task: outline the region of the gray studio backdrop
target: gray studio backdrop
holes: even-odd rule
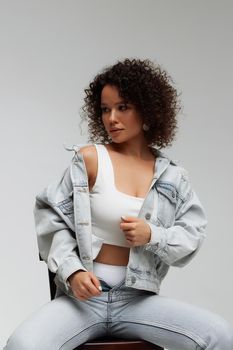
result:
[[[46,266],[39,259],[32,211],[35,195],[49,183],[58,177],[69,164],[72,154],[63,149],[63,144],[86,143],[87,134],[81,135],[79,123],[84,88],[97,72],[103,67],[125,57],[149,58],[160,63],[172,76],[178,89],[182,93],[183,111],[178,119],[180,127],[176,142],[167,152],[188,169],[192,185],[205,206],[209,221],[207,238],[200,252],[186,268],[171,268],[160,293],[196,304],[217,312],[233,324],[232,229],[232,111],[233,53],[232,44],[233,22],[233,2],[225,0],[160,0],[117,0],[56,0],[0,0],[0,132],[1,182],[0,279],[0,347],[4,344],[8,336],[21,321],[49,300],[49,293]]]

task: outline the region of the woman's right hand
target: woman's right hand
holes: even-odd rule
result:
[[[91,272],[81,270],[74,272],[68,279],[70,285],[74,296],[80,300],[86,300],[94,296],[97,296],[101,294],[101,287],[100,282],[96,276]]]

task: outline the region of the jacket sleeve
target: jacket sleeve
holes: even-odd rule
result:
[[[160,257],[162,261],[169,265],[182,267],[188,263],[196,254],[200,248],[203,241],[206,235],[205,232],[207,222],[204,210],[196,194],[190,186],[186,172],[181,174],[181,179],[176,192],[181,194],[182,199],[176,209],[174,224],[169,227],[160,226],[162,225],[158,222],[154,223],[149,223],[151,230],[151,240],[145,247],[145,249],[152,252]]]
[[[68,167],[60,180],[51,184],[36,196],[36,200],[34,210],[35,225],[40,256],[47,264],[50,271],[55,273],[55,283],[67,292],[69,289],[69,284],[66,279],[74,272],[80,269],[86,271],[80,260],[77,243],[75,236],[74,229],[68,220],[67,223],[56,210],[55,202],[60,200],[62,198],[69,197],[69,195],[72,190],[72,186],[70,178],[70,170]]]

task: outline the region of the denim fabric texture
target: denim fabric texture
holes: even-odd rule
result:
[[[151,227],[151,240],[146,245],[130,249],[130,255],[126,273],[126,278],[112,288],[105,281],[101,280],[102,291],[100,295],[81,302],[74,296],[67,280],[72,273],[79,269],[93,271],[93,260],[100,250],[103,242],[91,232],[91,215],[87,175],[83,158],[79,151],[80,146],[70,147],[75,152],[71,164],[65,171],[61,178],[47,187],[37,196],[34,212],[40,255],[47,264],[50,270],[56,274],[55,281],[57,285],[56,299],[44,305],[18,327],[9,339],[4,350],[71,350],[88,340],[107,335],[128,339],[143,339],[171,350],[233,350],[233,331],[231,326],[219,316],[195,306],[159,295],[160,285],[170,266],[183,266],[189,262],[199,250],[205,236],[206,220],[202,206],[195,193],[191,188],[186,171],[157,150],[154,150],[156,157],[156,170],[150,188],[138,216],[144,219]]]
[[[64,294],[52,301],[44,305],[18,327],[10,338],[4,350],[70,350],[87,341],[106,335],[126,339],[143,339],[171,350],[233,350],[233,332],[230,326],[220,317],[210,312],[194,306],[147,291],[126,287],[124,281],[111,288],[101,280],[103,291],[100,296],[91,298],[85,301],[80,301],[74,297],[70,297]]]
[[[160,151],[153,149],[156,157],[156,170],[150,188],[139,213],[138,217],[143,218],[151,227],[151,241],[145,245],[131,248],[127,269],[125,285],[129,287],[151,291],[158,294],[161,282],[167,273],[170,266],[183,266],[189,262],[198,251],[205,237],[206,219],[203,208],[196,194],[190,186],[186,171],[168,158]],[[94,235],[91,231],[91,214],[87,174],[83,157],[79,150],[82,145],[70,148],[74,153],[71,163],[59,180],[46,187],[37,197],[34,211],[39,250],[42,258],[48,265],[49,269],[56,274],[55,282],[60,289],[69,294],[69,285],[66,280],[72,273],[79,269],[93,271],[93,260],[97,255],[103,243],[102,239]]]

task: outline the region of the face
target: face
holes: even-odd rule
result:
[[[105,128],[112,141],[118,143],[125,142],[137,138],[144,138],[144,134],[142,128],[143,122],[138,112],[135,107],[131,104],[126,102],[123,98],[119,96],[118,89],[114,86],[110,85],[106,85],[103,89],[101,95],[101,100],[102,120]]]

